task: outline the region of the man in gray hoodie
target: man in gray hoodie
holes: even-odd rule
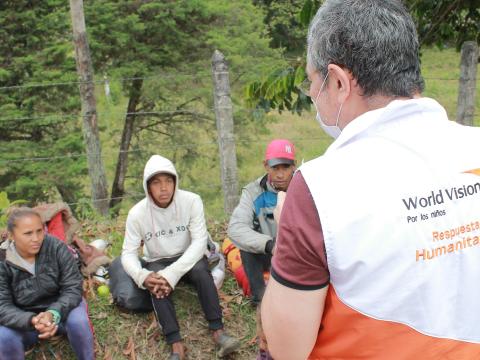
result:
[[[172,345],[171,360],[184,358],[184,348],[171,294],[181,278],[195,286],[199,299],[214,340],[218,347],[220,357],[233,352],[241,345],[237,340],[225,334],[223,330],[222,314],[217,291],[204,254],[207,247],[208,234],[205,221],[202,200],[198,195],[178,188],[178,176],[175,168],[171,161],[158,155],[153,155],[145,165],[143,184],[146,197],[135,205],[129,212],[126,224],[126,230],[122,253],[122,265],[139,287],[150,291],[156,316],[163,330],[167,343]],[[143,267],[137,255],[143,241],[143,254],[147,266]]]

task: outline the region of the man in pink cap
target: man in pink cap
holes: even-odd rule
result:
[[[277,192],[286,191],[293,176],[296,167],[295,160],[295,147],[290,141],[283,139],[276,139],[268,144],[263,162],[266,174],[244,187],[240,200],[231,217],[228,229],[228,234],[233,243],[239,248],[243,266],[249,282],[252,294],[252,302],[257,306],[260,302],[266,287],[263,276],[263,272],[270,269],[271,258],[274,250],[277,229],[273,214],[277,201]]]

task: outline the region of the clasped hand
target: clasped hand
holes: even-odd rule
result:
[[[144,286],[157,298],[163,298],[168,296],[172,292],[172,288],[166,279],[160,275],[152,271],[147,277],[144,282]]]
[[[39,333],[39,339],[46,339],[50,338],[55,335],[58,329],[58,325],[54,323],[52,314],[49,312],[41,312],[32,318],[31,323],[34,327]]]

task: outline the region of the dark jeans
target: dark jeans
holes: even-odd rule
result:
[[[66,320],[60,323],[58,329],[57,334],[66,334],[69,342],[73,349],[77,359],[82,360],[91,360],[95,359],[94,350],[94,342],[92,329],[88,317],[86,304],[84,300],[69,313]],[[35,330],[27,331],[16,330],[8,327],[0,326],[0,360],[25,360],[24,351],[39,341],[38,337],[39,333]]]
[[[201,260],[196,263],[192,269],[183,276],[181,280],[191,284],[195,287],[202,308],[209,325],[209,330],[217,330],[223,328],[222,315],[218,294],[210,271],[208,268],[208,262],[204,256]],[[168,297],[158,300],[155,296],[151,296],[154,309],[158,322],[159,320],[168,345],[182,340],[172,297],[173,291]],[[146,268],[156,272],[163,269],[178,259],[159,260],[151,263],[147,263]]]
[[[265,289],[265,283],[263,275],[263,271],[269,271],[270,269],[272,256],[268,254],[260,254],[252,253],[240,250],[241,258],[244,269],[247,276],[252,294],[252,301],[256,306],[261,302]]]

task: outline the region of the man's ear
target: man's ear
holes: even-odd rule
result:
[[[353,82],[353,77],[351,72],[337,65],[333,64],[329,64],[328,68],[330,75],[329,81],[331,88],[336,95],[336,101],[342,105],[350,95],[352,90]]]
[[[270,168],[270,167],[267,162],[268,161],[264,160],[263,163],[265,169],[268,173],[268,171]]]

